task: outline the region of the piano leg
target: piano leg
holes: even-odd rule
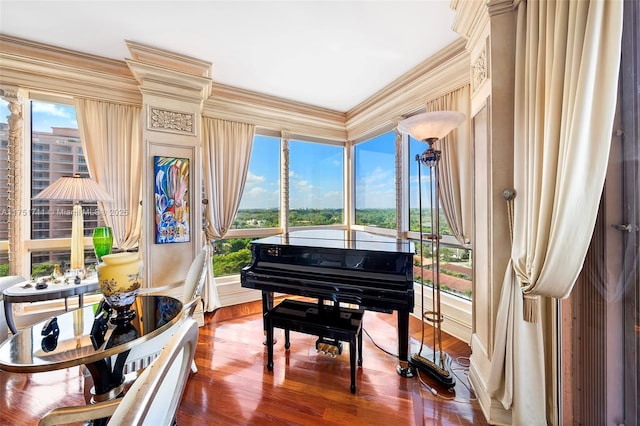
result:
[[[268,330],[266,317],[266,313],[273,309],[274,305],[274,293],[270,291],[266,291],[262,290],[262,299],[263,321],[263,325],[265,336],[266,336]],[[272,343],[274,344],[278,342],[274,339]],[[267,345],[266,338],[264,344]]]
[[[409,335],[409,310],[403,309],[398,311],[398,350],[399,364],[396,368],[397,373],[403,377],[414,377],[414,372],[409,364],[408,359]]]
[[[265,314],[273,308],[274,304],[274,293],[269,291],[264,291],[263,289],[262,294],[262,298],[263,320],[265,332],[267,330],[266,319],[264,318]]]
[[[274,338],[273,340],[274,332],[273,321],[269,316],[265,316],[266,328],[266,341],[265,343],[267,347],[267,369],[271,372],[273,369],[273,354]]]

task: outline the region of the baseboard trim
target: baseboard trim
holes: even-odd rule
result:
[[[512,425],[512,419],[511,410],[505,410],[500,402],[492,398],[488,391],[488,374],[490,361],[487,357],[483,347],[478,341],[476,335],[472,335],[472,354],[470,358],[469,375],[469,381],[475,393],[481,408],[489,424],[501,426],[508,426]]]

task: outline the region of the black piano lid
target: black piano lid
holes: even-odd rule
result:
[[[252,241],[251,244],[257,244],[298,247],[315,247],[358,250],[402,253],[415,254],[415,247],[413,242],[392,237],[374,234],[362,231],[352,231],[337,229],[315,229],[311,230],[301,230],[268,237]]]

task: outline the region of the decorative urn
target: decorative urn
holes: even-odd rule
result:
[[[115,311],[116,315],[110,320],[114,323],[127,323],[135,316],[135,312],[130,309],[135,300],[141,286],[143,266],[142,262],[137,253],[123,252],[122,253],[110,254],[102,256],[102,262],[96,266],[101,291],[108,305]]]

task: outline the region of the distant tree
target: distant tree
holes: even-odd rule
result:
[[[247,266],[251,261],[251,253],[249,249],[243,249],[236,252],[223,255],[215,255],[213,260],[214,276],[222,276],[236,274],[240,273],[243,267]]]
[[[43,264],[34,265],[32,268],[32,276],[34,277],[38,277],[50,275],[52,274],[55,267],[55,264],[47,263],[41,263]]]

